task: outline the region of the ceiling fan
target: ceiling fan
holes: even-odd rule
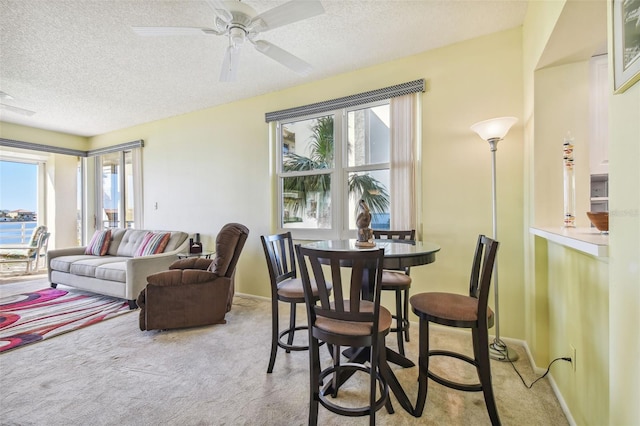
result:
[[[3,110],[23,115],[30,116],[34,115],[36,112],[29,110],[11,105],[4,103],[5,100],[14,100],[14,97],[5,92],[0,91],[0,110]]]
[[[320,1],[314,0],[293,0],[259,14],[252,7],[237,0],[205,0],[213,10],[215,17],[213,28],[191,27],[132,27],[134,32],[142,36],[200,35],[205,34],[227,36],[229,44],[225,53],[220,76],[220,81],[235,81],[237,73],[240,49],[246,40],[255,46],[256,50],[287,67],[297,73],[307,75],[312,69],[311,65],[296,56],[265,40],[256,40],[257,36],[263,32],[324,13],[324,9]]]

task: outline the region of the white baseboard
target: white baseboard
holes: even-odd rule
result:
[[[257,296],[257,295],[235,292],[234,295],[242,296],[243,297],[247,298],[254,299],[271,302],[271,297]]]
[[[571,426],[576,426],[576,423],[555,381],[551,372],[547,376],[552,389],[560,405],[562,410]],[[535,363],[532,355],[526,341],[520,341],[524,348],[533,370],[538,374],[543,374],[546,372],[546,368],[539,368]]]

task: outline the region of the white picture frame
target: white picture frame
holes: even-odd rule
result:
[[[613,54],[614,88],[614,94],[622,93],[635,84],[640,78],[640,24],[640,0],[612,0]]]

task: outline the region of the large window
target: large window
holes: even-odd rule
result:
[[[0,244],[24,244],[28,242],[32,231],[37,225],[38,217],[39,196],[43,190],[39,177],[43,172],[39,172],[40,168],[44,168],[44,163],[26,160],[1,160],[0,161]]]
[[[416,229],[419,235],[420,200],[419,196],[420,168],[420,93],[425,91],[425,81],[421,79],[366,92],[277,111],[267,112],[264,119],[269,123],[275,123],[275,160],[277,184],[278,231],[291,231],[297,239],[351,238],[356,236],[355,220],[360,199],[364,200],[372,213],[371,227],[375,229]]]
[[[279,158],[279,195],[280,229],[298,229],[298,234],[305,233],[312,235],[320,233],[340,237],[355,235],[355,221],[359,200],[363,198],[372,211],[372,228],[389,229],[389,207],[390,203],[389,178],[390,132],[389,121],[389,101],[384,101],[347,109],[336,110],[331,113],[278,122]]]

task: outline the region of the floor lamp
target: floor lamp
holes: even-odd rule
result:
[[[497,145],[506,135],[512,126],[517,122],[517,118],[513,117],[500,117],[479,122],[471,126],[471,130],[475,132],[484,140],[489,142],[492,159],[492,197],[493,239],[497,241],[497,204],[496,181],[496,157]],[[499,316],[499,298],[498,275],[498,258],[496,258],[494,265],[493,276],[495,303],[495,323],[496,331],[494,340],[490,345],[490,355],[492,359],[503,361],[509,360],[513,361],[518,359],[517,353],[511,349],[500,339]]]

